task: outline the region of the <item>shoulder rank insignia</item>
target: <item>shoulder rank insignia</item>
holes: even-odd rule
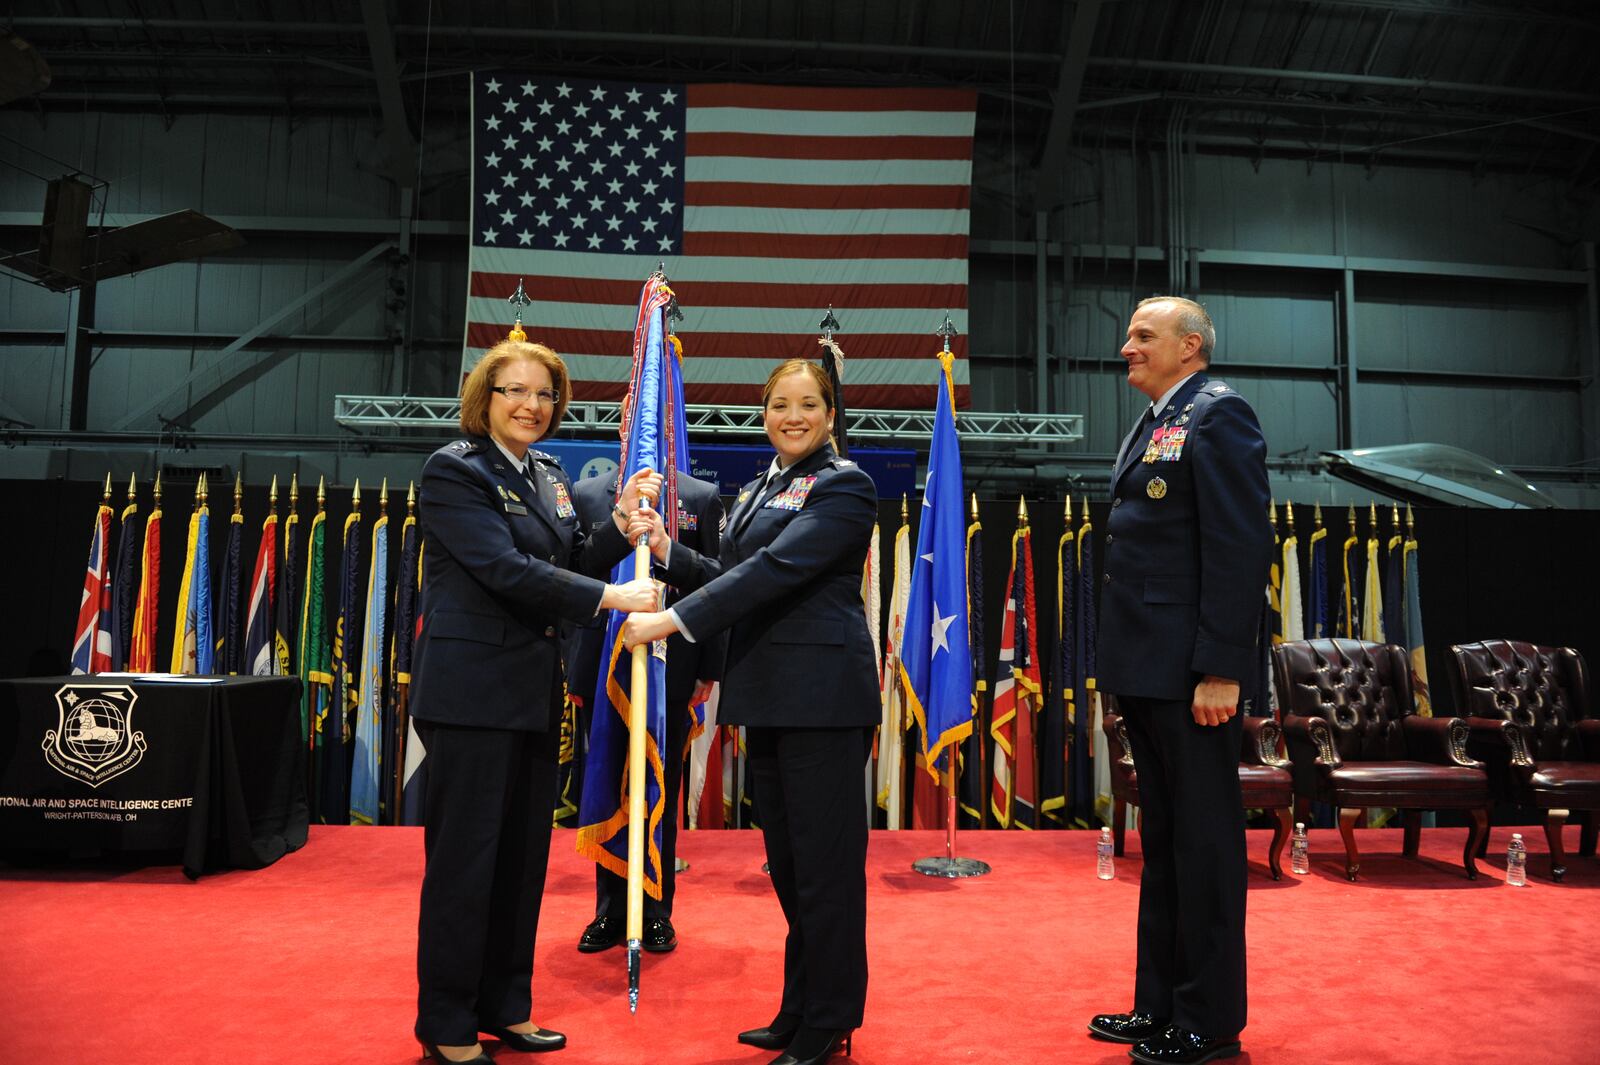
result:
[[[472,440],[456,440],[447,446],[447,449],[458,454],[468,454],[474,452],[478,447]]]
[[[836,458],[832,463],[833,467],[841,469],[855,467],[857,464],[846,458]]]
[[[779,493],[765,503],[764,508],[798,511],[802,509],[806,499],[817,480],[817,475],[808,475],[795,478]]]
[[[1219,382],[1210,386],[1207,390],[1214,394],[1222,394],[1230,391],[1229,386],[1224,383]]]
[[[533,449],[529,449],[528,454],[529,458],[545,464],[559,466],[560,464],[559,459],[548,453]]]
[[[1146,493],[1149,498],[1153,500],[1160,500],[1166,496],[1168,488],[1167,483],[1159,476],[1151,479],[1146,486]]]

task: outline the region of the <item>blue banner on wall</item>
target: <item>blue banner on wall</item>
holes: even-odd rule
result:
[[[733,496],[744,485],[766,469],[774,454],[770,446],[690,444],[690,459],[694,476],[717,484],[722,495]],[[853,448],[849,457],[873,478],[880,499],[914,494],[917,468],[915,450]],[[619,447],[615,442],[595,440],[548,440],[538,443],[538,448],[556,456],[575,481],[594,476],[609,476],[617,470]]]

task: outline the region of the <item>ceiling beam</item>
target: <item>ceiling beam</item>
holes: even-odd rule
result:
[[[1078,0],[1070,23],[1063,26],[1063,55],[1055,97],[1055,104],[1039,162],[1038,209],[1047,210],[1062,203],[1066,194],[1067,155],[1070,147],[1073,124],[1080,98],[1088,56],[1101,6],[1101,0]]]
[[[372,64],[384,125],[387,173],[400,189],[415,188],[418,166],[417,146],[411,135],[400,85],[394,47],[386,0],[361,0]]]

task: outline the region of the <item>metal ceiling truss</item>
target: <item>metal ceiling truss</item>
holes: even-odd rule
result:
[[[339,395],[335,397],[335,422],[355,430],[422,429],[450,432],[458,430],[460,405],[457,397],[428,397]],[[966,412],[958,412],[958,429],[964,439],[1000,443],[1068,444],[1083,440],[1084,416],[1080,414],[1040,414],[1020,412]],[[848,411],[848,429],[852,440],[919,442],[931,439],[935,416],[933,411],[854,409]],[[762,407],[688,404],[684,407],[688,430],[699,437],[722,438],[765,437]],[[616,434],[620,425],[620,404],[613,402],[577,402],[570,405],[563,418],[563,428],[589,433]]]

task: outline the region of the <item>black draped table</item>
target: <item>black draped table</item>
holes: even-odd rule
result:
[[[305,844],[308,821],[299,719],[300,681],[293,677],[172,678],[117,674],[0,680],[0,847],[12,856],[28,851],[100,852],[180,851],[184,873],[191,878],[223,868],[261,868]]]

